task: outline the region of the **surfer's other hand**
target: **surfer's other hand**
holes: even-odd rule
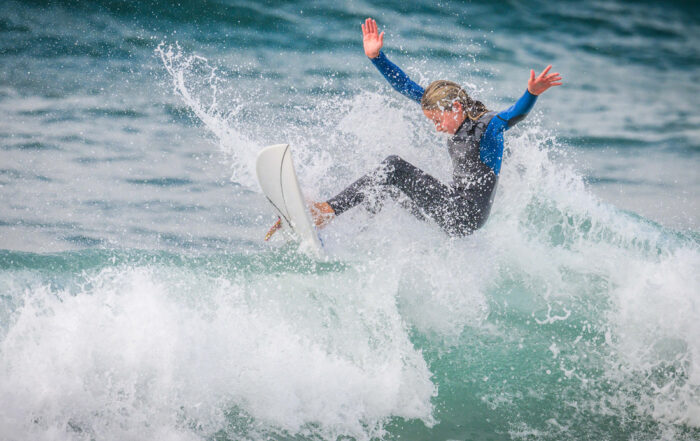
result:
[[[378,33],[378,28],[375,20],[371,18],[367,18],[363,24],[361,25],[363,34],[363,42],[365,54],[370,58],[375,58],[378,56],[383,44],[384,32]]]
[[[528,91],[534,95],[539,95],[551,87],[562,85],[562,79],[559,73],[557,72],[548,75],[548,73],[552,66],[548,65],[536,78],[535,71],[531,69],[528,85]]]
[[[326,225],[335,217],[335,213],[332,207],[326,202],[312,202],[310,205],[310,211],[312,215],[315,226],[319,228],[323,228]]]

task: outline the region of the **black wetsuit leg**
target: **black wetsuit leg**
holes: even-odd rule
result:
[[[471,233],[477,227],[474,214],[477,210],[474,203],[462,191],[446,185],[396,155],[392,155],[386,158],[377,169],[362,177],[331,199],[327,201],[337,215],[365,201],[372,202],[376,209],[380,209],[382,200],[388,196],[394,197],[397,189],[411,200],[414,207],[419,210],[416,214],[420,218],[425,215],[432,219],[450,235],[463,235]]]

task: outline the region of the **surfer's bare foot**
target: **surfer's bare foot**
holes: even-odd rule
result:
[[[326,225],[335,217],[335,213],[332,207],[326,202],[312,202],[310,205],[310,211],[312,215],[315,226],[319,228],[323,228]]]

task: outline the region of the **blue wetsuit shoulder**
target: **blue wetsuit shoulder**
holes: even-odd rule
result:
[[[424,92],[423,88],[413,81],[397,66],[388,59],[384,53],[380,51],[379,56],[371,59],[370,60],[390,84],[396,91],[418,103],[420,103]]]
[[[503,135],[504,131],[512,127],[526,117],[526,116],[533,107],[538,97],[526,90],[519,100],[512,106],[493,117],[482,137],[480,141],[480,158],[482,162],[494,170],[495,175],[499,175],[502,160],[504,144]]]

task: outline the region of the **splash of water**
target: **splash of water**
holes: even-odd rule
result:
[[[231,280],[203,276],[200,272],[156,264],[147,266],[115,266],[85,277],[85,286],[72,290],[36,285],[23,299],[23,306],[14,311],[11,328],[0,346],[1,389],[7,418],[3,418],[3,434],[31,433],[35,439],[50,439],[53,432],[67,430],[68,438],[139,439],[165,436],[169,439],[196,439],[226,427],[230,437],[252,439],[275,433],[312,434],[328,440],[344,434],[363,440],[383,434],[383,423],[391,414],[420,419],[433,425],[431,399],[435,392],[426,363],[409,340],[396,306],[391,300],[391,285],[370,288],[382,270],[360,278],[349,274],[331,273],[310,278],[293,273],[261,278]],[[317,288],[318,283],[345,288],[331,293]]]
[[[161,43],[155,50],[170,78],[173,91],[216,138],[221,151],[229,157],[232,170],[231,180],[251,189],[257,187],[253,172],[256,151],[260,150],[260,145],[249,139],[242,130],[236,128],[232,123],[237,121],[236,116],[245,108],[246,98],[228,96],[226,108],[222,108],[219,100],[221,79],[217,73],[217,68],[211,65],[206,58],[195,54],[188,54],[182,51],[179,44],[171,45]]]

